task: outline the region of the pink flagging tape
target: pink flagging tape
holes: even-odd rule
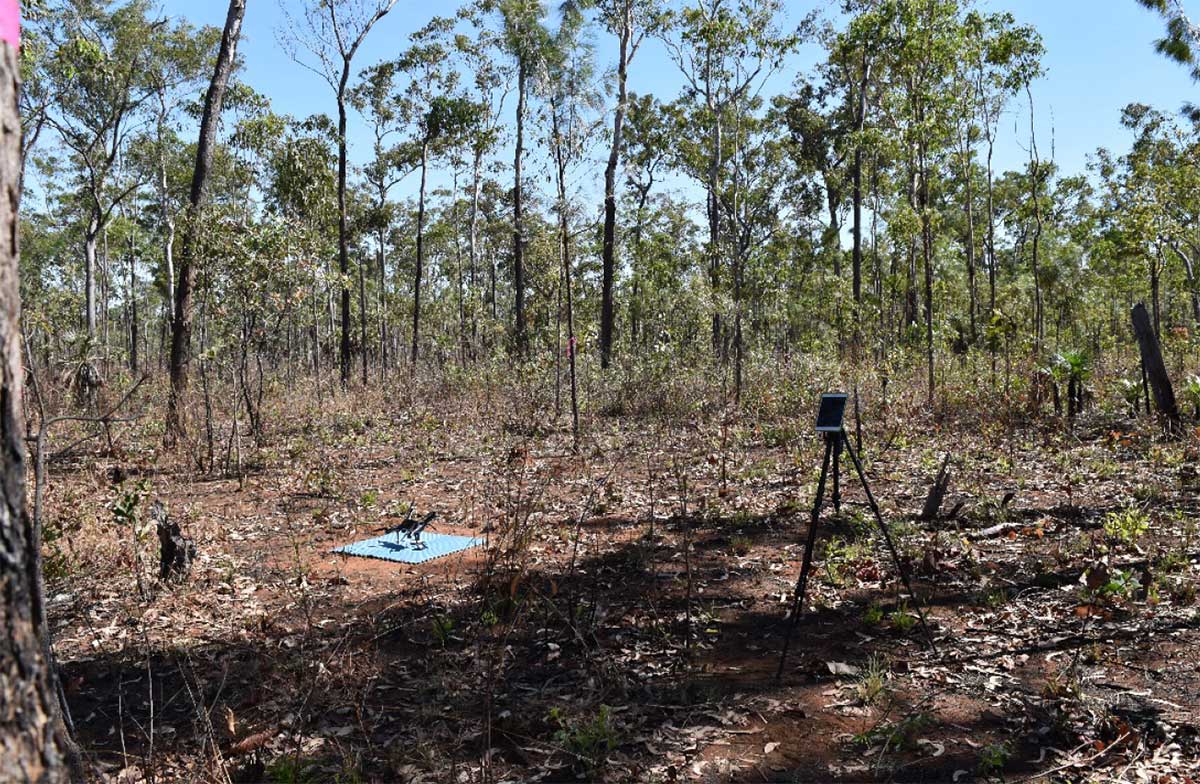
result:
[[[15,48],[19,47],[20,37],[20,13],[18,0],[0,0],[0,40],[7,42]]]

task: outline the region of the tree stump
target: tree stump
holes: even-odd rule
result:
[[[951,454],[947,453],[939,470],[934,482],[929,491],[919,519],[926,521],[937,519],[951,480],[950,459]]]
[[[1158,338],[1154,331],[1144,304],[1139,303],[1132,309],[1132,321],[1134,333],[1138,343],[1146,379],[1152,391],[1156,407],[1168,432],[1174,433],[1180,431],[1181,423],[1176,400],[1163,358]]]
[[[157,500],[151,507],[150,516],[155,522],[160,544],[160,580],[183,580],[188,574],[196,555],[196,549],[193,541],[183,535],[179,525],[168,517],[165,506]]]

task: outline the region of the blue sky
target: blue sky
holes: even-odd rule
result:
[[[1046,157],[1053,137],[1055,158],[1064,172],[1080,172],[1086,165],[1089,154],[1102,145],[1121,152],[1131,139],[1119,122],[1120,111],[1128,102],[1137,101],[1174,111],[1186,101],[1200,97],[1200,86],[1192,83],[1185,70],[1154,53],[1153,42],[1162,34],[1162,21],[1132,0],[979,0],[984,9],[1010,11],[1020,22],[1034,25],[1044,35],[1046,76],[1034,89],[1039,131],[1039,148]],[[284,18],[278,0],[249,0],[241,49],[247,67],[241,78],[271,98],[276,110],[299,116],[335,110],[328,86],[315,75],[296,66],[280,48],[276,38]],[[400,0],[394,10],[375,29],[356,59],[356,69],[400,53],[410,33],[436,14],[451,14],[459,3],[449,0]],[[681,81],[661,45],[650,41],[639,54],[630,71],[630,89],[669,98],[677,94]],[[1028,117],[1023,96],[1014,103],[1001,125],[996,163],[999,170],[1023,166],[1027,159]],[[218,26],[224,21],[225,3],[220,0],[163,0],[164,13]],[[786,90],[795,73],[811,66],[821,54],[815,46],[807,46],[768,86],[768,94]],[[351,117],[351,159],[360,161],[369,153],[370,139],[363,123]],[[789,0],[787,13],[794,24],[813,8],[831,9],[837,4],[826,0]],[[596,41],[601,65],[610,65],[611,40],[601,36]],[[395,195],[405,197],[415,183],[402,183]],[[298,7],[301,0],[283,0]]]

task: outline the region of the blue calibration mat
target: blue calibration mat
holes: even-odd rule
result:
[[[416,564],[423,563],[474,547],[483,546],[484,540],[480,538],[434,533],[423,533],[419,544],[406,537],[388,534],[336,548],[332,552],[338,554],[371,558],[403,563]]]

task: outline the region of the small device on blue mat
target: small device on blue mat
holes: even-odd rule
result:
[[[373,558],[402,563],[419,564],[485,544],[485,540],[481,538],[434,533],[425,534],[419,543],[407,537],[399,537],[390,533],[384,535],[336,548],[332,552],[337,554]]]

